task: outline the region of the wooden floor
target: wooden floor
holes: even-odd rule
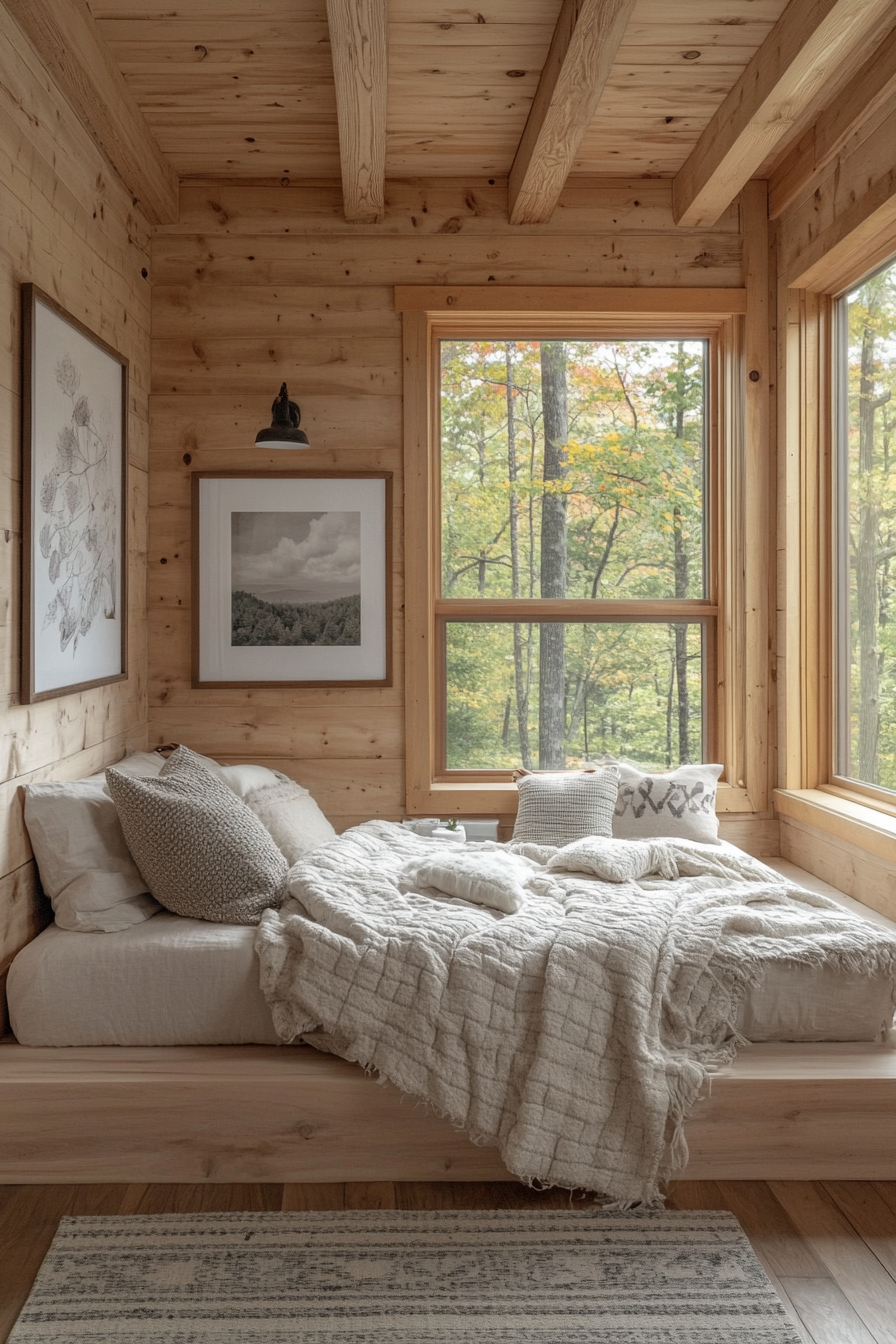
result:
[[[896,1344],[896,1182],[743,1182],[685,1181],[672,1184],[667,1206],[682,1209],[729,1209],[737,1216],[807,1344]],[[514,1183],[381,1183],[304,1185],[72,1185],[0,1186],[0,1342],[5,1341],[23,1304],[60,1219],[63,1215],[258,1210],[285,1210],[569,1207],[571,1197],[564,1191],[535,1192]]]

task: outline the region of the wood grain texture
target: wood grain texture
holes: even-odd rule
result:
[[[336,97],[345,218],[348,222],[371,223],[380,220],[384,213],[388,65],[387,50],[387,10],[381,0],[326,0]]]
[[[800,117],[858,47],[892,12],[890,0],[790,0],[786,10],[709,122],[691,154],[674,179],[673,194],[675,214],[680,223],[695,226],[710,226],[777,146],[785,140]]]
[[[441,286],[463,279],[464,256],[483,266],[474,277],[489,297],[519,293],[487,278],[506,275],[540,306],[551,291],[555,302],[582,301],[582,281],[596,270],[603,301],[641,314],[652,303],[679,309],[686,284],[698,320],[721,305],[725,313],[745,309],[737,212],[729,212],[713,234],[678,233],[672,220],[669,183],[569,183],[551,225],[557,244],[547,256],[539,232],[511,232],[504,213],[504,187],[476,179],[388,184],[386,218],[380,226],[348,226],[341,217],[339,188],[334,182],[254,190],[238,182],[203,182],[186,187],[184,223],[158,229],[153,246],[153,306],[155,373],[152,410],[148,581],[151,741],[184,740],[213,756],[261,759],[306,784],[339,830],[371,815],[400,820],[405,808],[406,694],[403,674],[405,585],[420,579],[419,556],[404,554],[402,492],[416,509],[419,455],[406,456],[408,476],[402,479],[402,405],[407,399],[430,398],[406,360],[391,284]],[[390,688],[190,689],[190,570],[189,479],[194,470],[289,468],[295,455],[258,451],[251,446],[279,380],[287,376],[314,445],[295,465],[312,469],[381,469],[395,472],[395,686]],[[778,852],[775,822],[761,814],[756,832],[742,827],[737,833],[763,853]],[[471,814],[512,816],[516,794],[477,797]],[[415,676],[406,693],[418,708],[426,703],[426,687]],[[442,794],[425,802],[425,812],[459,810]],[[593,233],[592,208],[608,227],[602,238]],[[513,253],[509,270],[501,263],[505,247]]]
[[[340,170],[336,98],[325,3],[296,7],[294,0],[227,0],[217,8],[207,0],[166,8],[140,1],[120,6],[92,0],[91,8],[145,118],[181,176],[267,178],[268,182],[338,176]],[[389,96],[386,132],[386,178],[471,174],[506,179],[519,145],[555,30],[562,0],[492,0],[483,8],[425,4],[382,5],[388,10]],[[572,166],[575,173],[670,175],[677,171],[720,102],[781,13],[785,0],[722,0],[708,10],[705,0],[679,0],[672,15],[667,0],[637,0],[611,67],[597,111],[586,128]]]
[[[850,834],[861,841],[863,832],[847,829],[842,837],[826,829],[830,822],[824,822],[825,829],[805,823],[792,816],[782,816],[780,822],[781,855],[890,919],[896,919],[896,869],[892,860],[883,859],[869,850],[867,836],[862,844],[846,838]]]
[[[157,228],[156,234],[181,232],[246,236],[295,232],[344,236],[358,231],[358,226],[345,222],[339,181],[311,180],[295,185],[275,185],[264,179],[250,181],[211,179],[181,183],[179,224]],[[386,185],[384,219],[364,232],[415,237],[440,233],[493,234],[507,225],[507,175],[489,181],[480,171],[466,177],[402,179],[390,178]],[[549,223],[515,226],[514,233],[550,234],[656,232],[673,229],[671,180],[617,177],[593,178],[576,176],[567,181]],[[739,230],[738,210],[733,208],[723,213],[715,229],[736,234]]]
[[[747,308],[744,326],[744,353],[747,375],[744,385],[745,440],[749,451],[750,468],[744,474],[744,556],[731,556],[728,562],[744,567],[744,598],[746,612],[744,688],[746,703],[742,726],[745,778],[754,808],[759,812],[767,806],[769,791],[768,752],[770,726],[768,709],[770,678],[768,623],[768,569],[769,553],[767,526],[772,453],[769,396],[773,380],[771,366],[772,352],[769,337],[769,248],[766,183],[749,181],[741,195],[744,238],[744,259]]]
[[[863,1239],[855,1237],[855,1228],[826,1190],[805,1180],[772,1180],[771,1189],[811,1248],[828,1269],[832,1279],[879,1344],[896,1344],[896,1319],[891,1312],[889,1300],[892,1278]]]
[[[506,1171],[495,1149],[479,1147],[423,1107],[410,1106],[395,1087],[375,1084],[359,1067],[304,1047],[79,1048],[59,1050],[2,1045],[0,1051],[0,1116],[5,1140],[0,1159],[0,1181],[187,1181],[199,1184],[235,1181],[501,1180]],[[896,1053],[881,1046],[756,1046],[718,1073],[688,1123],[688,1180],[893,1180],[896,1163],[890,1140],[896,1111]],[[799,1215],[786,1203],[791,1220],[800,1227]],[[771,1227],[781,1237],[783,1218]]]
[[[875,129],[876,115],[896,93],[896,34],[890,34],[828,107],[822,111],[815,123],[775,167],[769,177],[769,216],[774,220],[805,196],[818,176],[836,156],[846,149],[852,138],[863,139]]]
[[[739,287],[742,279],[741,239],[727,232],[637,233],[559,237],[547,251],[538,238],[504,231],[491,237],[439,234],[411,239],[362,235],[347,237],[292,236],[212,237],[170,234],[158,237],[153,246],[153,275],[161,285],[216,285],[283,286],[362,284],[487,285],[504,284],[689,287]]]
[[[600,99],[634,5],[634,0],[564,0],[529,115],[509,174],[509,217],[512,224],[546,222],[552,215],[581,142]]]
[[[890,99],[875,130],[862,142],[848,145],[829,165],[809,198],[782,217],[780,230],[782,275],[790,287],[836,294],[892,254],[896,215],[896,174],[891,149],[896,133],[896,99]]]
[[[396,285],[394,292],[395,309],[400,312],[421,311],[434,313],[487,313],[491,320],[503,314],[539,313],[567,323],[573,315],[584,314],[615,321],[639,314],[663,315],[671,325],[692,315],[714,319],[747,312],[747,294],[745,288],[694,289],[684,293],[682,287],[606,288],[581,285],[574,286],[552,285],[548,286],[516,285],[512,287]]]
[[[13,20],[8,7],[0,6],[0,175],[4,203],[0,216],[0,309],[4,316],[0,355],[0,578],[4,594],[0,616],[0,968],[47,923],[48,907],[38,892],[35,869],[22,815],[22,785],[48,778],[74,778],[97,770],[146,743],[146,636],[145,605],[150,297],[149,222],[63,96],[28,37]],[[132,376],[128,408],[129,470],[128,526],[129,648],[127,681],[27,706],[19,704],[21,489],[20,284],[34,281],[94,332],[128,357]],[[64,23],[68,5],[54,7],[54,14]]]
[[[56,0],[4,0],[4,5],[35,46],[44,65],[117,174],[133,194],[147,218],[159,222],[171,222],[177,218],[178,177],[161,152],[111,54],[96,29],[86,0]]]

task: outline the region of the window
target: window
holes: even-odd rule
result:
[[[896,262],[891,262],[837,302],[838,479],[836,492],[838,549],[836,774],[847,781],[896,792]]]
[[[452,336],[439,341],[440,517],[441,584],[438,609],[442,710],[439,773],[506,771],[518,766],[563,771],[610,750],[661,769],[702,758],[709,735],[706,667],[715,645],[715,610],[710,585],[706,433],[707,341],[696,339],[464,339]]]
[[[569,770],[608,751],[637,757],[660,769],[687,760],[721,760],[726,768],[716,801],[720,812],[761,813],[768,805],[769,502],[767,340],[761,284],[754,304],[745,289],[632,290],[547,287],[395,287],[396,308],[403,314],[404,412],[406,805],[411,815],[506,815],[516,810],[515,766]]]

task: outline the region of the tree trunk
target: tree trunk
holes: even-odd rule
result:
[[[687,626],[677,622],[674,626],[675,654],[675,676],[677,688],[677,719],[679,764],[691,763],[689,728],[690,710],[688,679]],[[681,509],[677,505],[673,510],[674,572],[675,598],[684,598],[688,597],[689,571],[689,559],[684,542]],[[686,370],[683,342],[678,342],[678,365],[676,376],[677,405],[675,435],[677,440],[684,440],[684,407]]]
[[[520,598],[519,516],[518,469],[516,445],[516,426],[513,396],[513,366],[511,345],[508,341],[505,345],[505,371],[509,497],[508,501],[512,583],[512,596],[516,599]],[[531,769],[533,765],[528,723],[529,693],[529,673],[525,664],[522,628],[520,624],[513,623],[513,647],[517,719],[521,761],[524,768]]]
[[[674,624],[675,656],[675,674],[677,689],[677,719],[679,764],[691,763],[691,754],[689,728],[690,710],[688,675],[688,626],[678,621]],[[673,511],[674,521],[674,548],[675,596],[679,598],[688,597],[688,558],[682,537],[680,508]]]
[[[875,334],[870,320],[871,314],[869,304],[869,319],[863,331],[861,358],[858,417],[859,421],[858,481],[859,503],[855,569],[859,639],[858,772],[858,778],[867,783],[876,784],[879,779],[878,747],[880,723],[880,678],[878,636],[877,551],[879,515],[879,506],[872,486],[871,475],[874,463],[874,419],[875,415],[874,376]]]
[[[556,489],[566,475],[566,446],[568,434],[567,386],[566,382],[567,362],[564,342],[552,341],[540,343],[544,444],[544,488],[542,504],[540,578],[542,598],[565,598],[567,589],[567,500],[565,494]],[[566,767],[565,738],[565,626],[561,623],[543,623],[540,628],[539,671],[539,764],[541,769],[562,770]]]
[[[673,661],[670,671],[668,688],[666,698],[666,768],[672,767],[672,714],[673,696],[676,673],[675,659],[673,655]]]

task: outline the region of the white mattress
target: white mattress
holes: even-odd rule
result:
[[[31,1046],[177,1045],[274,1043],[278,1040],[259,985],[253,928],[207,923],[163,912],[145,922],[114,933],[70,932],[52,925],[15,957],[7,984],[12,1029],[21,1044]],[[845,1041],[877,1040],[893,1019],[893,987],[888,980],[840,974],[825,968],[802,968],[774,965],[744,1000],[737,1027],[748,1040]],[[781,860],[772,865],[806,885],[821,889],[878,924],[894,925]]]
[[[254,951],[255,928],[199,921],[163,912],[144,922],[113,933],[86,933],[63,930],[52,924],[18,954],[10,969],[7,987],[11,1027],[20,1044],[32,1046],[173,1045],[275,1043],[279,1040],[259,985],[259,967]]]

